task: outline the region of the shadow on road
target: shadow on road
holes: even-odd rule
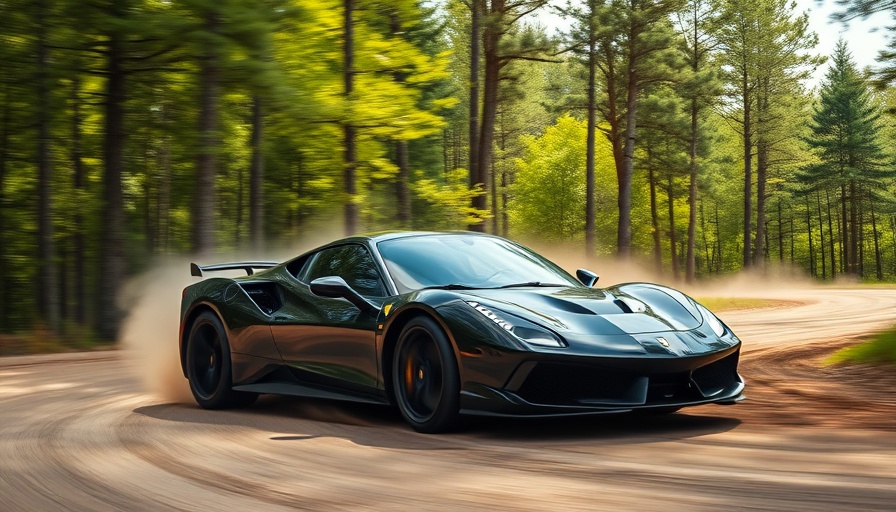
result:
[[[206,411],[194,405],[176,404],[159,404],[136,408],[133,412],[144,417],[171,422],[243,427],[272,433],[270,440],[277,442],[294,442],[323,437],[339,437],[361,445],[405,449],[455,449],[466,443],[486,441],[490,444],[514,445],[581,442],[614,445],[644,443],[685,439],[729,431],[741,424],[740,419],[709,415],[725,411],[717,406],[694,408],[699,414],[681,412],[666,415],[620,414],[551,418],[467,418],[456,432],[437,436],[417,434],[405,423],[396,409],[391,407],[279,396],[265,396],[251,408],[229,411]]]

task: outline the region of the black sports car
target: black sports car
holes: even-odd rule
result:
[[[406,421],[423,433],[449,429],[460,414],[542,416],[639,411],[667,413],[686,406],[710,403],[730,404],[742,399],[744,384],[737,371],[741,342],[718,318],[685,294],[656,284],[630,283],[603,289],[592,288],[599,276],[586,270],[577,270],[578,281],[552,262],[513,242],[483,234],[399,232],[347,238],[330,243],[286,262],[249,262],[190,267],[193,275],[220,270],[245,269],[247,277],[206,279],[183,290],[179,343],[182,367],[196,401],[204,408],[214,409],[249,405],[263,392],[397,405]]]

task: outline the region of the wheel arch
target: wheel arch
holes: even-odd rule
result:
[[[198,302],[191,307],[185,316],[180,334],[179,345],[180,362],[183,374],[187,378],[186,357],[186,345],[191,331],[196,318],[204,312],[210,312],[216,315],[224,327],[226,333],[228,329],[227,325],[217,308],[206,302]]]
[[[452,347],[457,365],[460,382],[464,382],[464,373],[458,346],[450,328],[435,310],[418,303],[406,305],[393,315],[386,327],[383,337],[383,342],[381,354],[381,371],[387,399],[394,405],[396,403],[392,381],[394,351],[401,332],[408,323],[415,318],[422,317],[427,317],[435,321],[442,330]]]

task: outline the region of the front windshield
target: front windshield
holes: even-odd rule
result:
[[[530,251],[500,238],[484,236],[455,234],[442,234],[409,237],[383,241],[377,244],[380,253],[400,293],[431,287],[446,287],[455,286],[475,288],[495,288],[529,283],[546,285],[579,286],[579,282],[554,264]]]

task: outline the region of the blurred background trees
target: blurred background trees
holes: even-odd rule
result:
[[[570,243],[583,256],[614,255],[644,259],[671,278],[691,279],[773,264],[790,264],[823,281],[841,275],[881,281],[896,279],[896,186],[892,83],[893,53],[886,48],[875,71],[857,70],[843,41],[829,60],[824,81],[813,84],[809,74],[823,63],[804,13],[785,0],[548,1],[448,0],[436,4],[414,0],[183,0],[175,3],[138,0],[6,0],[0,10],[0,332],[19,332],[37,328],[114,340],[121,318],[117,297],[125,281],[165,254],[263,254],[333,224],[346,233],[387,229],[474,229],[534,242]],[[845,19],[892,8],[889,2],[843,2]],[[561,16],[560,28],[549,31],[538,23],[539,12]]]

